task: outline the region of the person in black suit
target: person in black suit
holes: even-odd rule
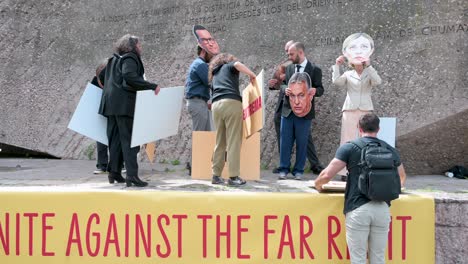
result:
[[[291,63],[288,57],[288,60],[281,62],[277,67],[274,74],[273,78],[268,81],[268,86],[270,90],[280,90],[277,101],[277,105],[275,108],[274,122],[277,139],[278,152],[280,152],[280,135],[281,113],[284,96],[284,90],[280,88],[285,79],[285,70],[287,66]],[[285,44],[284,48],[286,56],[288,55],[288,51],[290,46],[295,43],[292,39]],[[273,173],[279,173],[279,167],[273,169]],[[284,68],[284,73],[282,72]]]
[[[319,97],[323,95],[324,91],[324,88],[322,84],[322,72],[319,67],[307,60],[305,53],[305,47],[303,43],[297,42],[288,47],[288,57],[292,62],[292,64],[286,67],[286,75],[284,83],[281,89],[280,98],[278,101],[277,111],[281,111],[281,116],[288,117],[292,111],[290,106],[289,99],[285,94],[285,91],[292,75],[297,72],[304,72],[308,73],[311,79],[311,85],[313,92],[313,97],[311,109],[308,115],[303,118],[309,119],[315,119],[315,97]],[[308,137],[307,148],[307,158],[311,166],[311,171],[316,174],[319,174],[323,169],[316,152],[315,146],[312,139],[312,130],[311,130]]]
[[[138,187],[146,187],[148,183],[139,179],[137,157],[140,147],[130,147],[131,142],[136,96],[136,92],[142,90],[154,90],[156,95],[160,92],[160,87],[155,83],[149,82],[144,79],[144,67],[140,57],[142,52],[141,42],[138,37],[127,34],[120,38],[115,44],[113,57],[109,58],[104,74],[101,73],[100,79],[104,86],[99,112],[108,118],[107,129],[107,133],[109,141],[109,183],[120,182],[126,182],[127,187],[134,185]],[[127,171],[126,180],[122,177],[121,172],[124,160]]]

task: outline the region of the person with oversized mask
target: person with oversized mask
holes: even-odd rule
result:
[[[285,90],[285,100],[288,100],[290,108],[292,112],[287,116],[282,116],[281,122],[280,147],[280,156],[279,177],[280,181],[286,179],[291,167],[291,163],[292,149],[295,142],[296,148],[296,160],[292,172],[294,179],[298,180],[302,180],[307,154],[307,147],[312,119],[308,116],[312,109],[312,100],[317,90],[311,87],[311,78],[307,72],[296,72],[289,78],[288,86]]]
[[[372,88],[378,85],[382,82],[380,77],[377,72],[370,64],[370,57],[374,51],[374,43],[371,37],[365,33],[356,33],[349,36],[344,40],[342,50],[343,54],[336,59],[336,63],[332,67],[332,82],[337,86],[346,89],[347,95],[342,110],[342,124],[340,146],[349,141],[356,139],[358,136],[358,127],[359,118],[365,114],[372,112],[374,108],[371,97]],[[341,69],[346,60],[352,69],[342,73]],[[342,180],[346,180],[347,171],[344,169],[338,173],[342,176]]]
[[[185,85],[185,97],[187,110],[192,120],[192,131],[209,131],[213,130],[212,123],[211,103],[210,88],[208,80],[208,64],[214,56],[219,53],[219,47],[217,42],[206,28],[200,25],[193,25],[193,33],[197,41],[197,57],[191,64],[188,70]],[[191,157],[185,166],[191,176]]]
[[[220,53],[220,50],[218,44],[216,40],[206,28],[200,25],[195,25],[193,28],[193,33],[197,39],[198,45],[213,56],[214,56]]]

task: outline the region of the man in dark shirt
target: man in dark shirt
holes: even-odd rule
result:
[[[342,169],[346,166],[348,170],[348,180],[346,184],[344,211],[346,218],[346,238],[351,258],[351,263],[366,263],[367,253],[372,264],[385,262],[385,251],[387,242],[390,218],[389,202],[379,201],[370,201],[358,188],[358,180],[360,172],[360,167],[356,165],[360,162],[361,149],[352,143],[348,142],[338,148],[335,157],[325,169],[321,172],[319,176],[315,181],[315,188],[319,191],[323,190],[323,185],[328,182]],[[378,142],[377,136],[380,120],[375,114],[370,113],[361,117],[359,121],[359,131],[362,141],[367,142]],[[398,168],[401,184],[403,187],[406,177],[406,173],[401,163],[399,154],[396,149],[391,148]]]
[[[197,40],[197,53],[198,57],[192,62],[188,71],[185,86],[185,96],[187,109],[192,119],[192,131],[212,131],[212,120],[210,94],[210,87],[208,81],[208,64],[213,56],[217,55],[219,52],[219,48],[216,41],[204,27],[196,24],[193,28],[193,32]],[[191,165],[188,161],[186,167],[189,171],[191,175]]]

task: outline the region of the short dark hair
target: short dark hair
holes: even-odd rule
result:
[[[368,113],[360,117],[359,122],[359,126],[362,130],[364,132],[376,132],[379,130],[380,120],[378,116],[376,114],[372,113]]]
[[[200,55],[203,50],[203,48],[201,46],[197,45],[197,55],[200,56]]]
[[[196,37],[197,41],[199,40],[199,37],[196,31],[199,30],[207,30],[206,28],[201,25],[194,25],[192,29],[192,32],[195,37]]]

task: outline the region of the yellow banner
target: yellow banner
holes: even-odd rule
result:
[[[129,263],[201,263],[205,264],[216,263],[350,263],[346,248],[343,210],[343,194],[300,194],[228,192],[212,192],[208,193],[188,192],[124,191],[99,192],[0,192],[0,263],[17,264],[32,263],[36,264]],[[392,220],[387,255],[388,263],[434,263],[434,202],[432,198],[404,195],[391,206]]]

